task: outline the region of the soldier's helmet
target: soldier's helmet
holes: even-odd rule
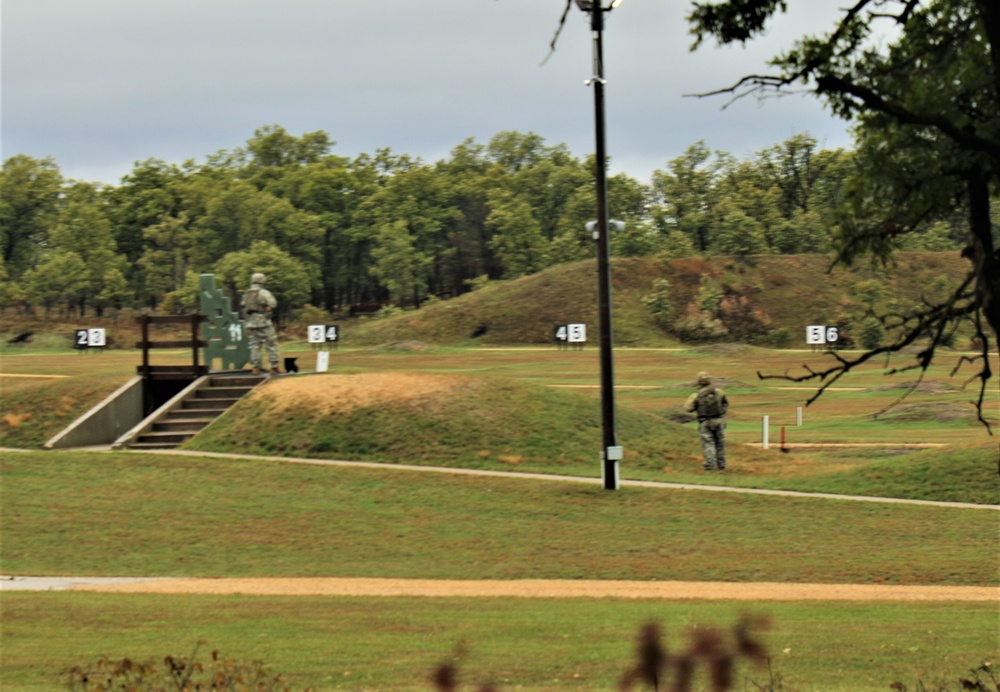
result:
[[[266,283],[266,278],[264,274],[259,272],[255,273],[251,276],[251,283],[256,284],[260,284],[262,285]]]
[[[704,371],[698,373],[697,378],[697,384],[700,386],[706,386],[712,383],[712,379],[708,372]]]

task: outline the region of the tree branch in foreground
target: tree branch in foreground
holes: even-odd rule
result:
[[[950,375],[955,376],[964,364],[980,364],[979,371],[967,379],[962,388],[977,379],[981,380],[977,400],[970,402],[976,407],[977,419],[992,436],[992,427],[982,414],[987,382],[992,376],[989,360],[989,340],[983,328],[978,299],[970,287],[975,277],[971,272],[948,299],[936,305],[925,304],[925,308],[911,315],[884,315],[878,318],[884,327],[901,332],[892,343],[872,349],[850,358],[831,350],[825,354],[837,361],[828,368],[817,370],[804,363],[802,367],[807,374],[794,376],[786,371],[780,375],[757,373],[759,379],[779,379],[797,383],[817,381],[821,383],[816,391],[806,402],[806,406],[810,405],[845,375],[877,357],[885,355],[887,367],[891,357],[921,339],[929,339],[928,345],[913,356],[914,362],[903,367],[887,370],[887,376],[918,369],[920,373],[918,379],[894,402],[874,414],[876,418],[897,406],[916,390],[934,360],[938,348],[950,342],[960,321],[969,318],[973,320],[979,352],[974,356],[961,355]]]

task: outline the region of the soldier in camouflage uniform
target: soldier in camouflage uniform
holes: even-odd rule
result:
[[[697,379],[699,390],[688,398],[684,407],[686,411],[696,413],[699,423],[699,430],[704,458],[704,470],[709,471],[716,467],[720,470],[726,469],[725,442],[725,415],[728,410],[728,401],[723,390],[713,385],[712,380],[707,372],[700,372]]]
[[[263,273],[254,273],[251,278],[251,288],[242,296],[242,306],[252,367],[254,376],[260,374],[262,369],[262,348],[267,350],[271,373],[280,373],[277,337],[270,317],[277,304],[273,294],[265,288],[266,278]]]

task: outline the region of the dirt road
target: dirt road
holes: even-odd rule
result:
[[[223,578],[137,578],[7,577],[0,580],[0,590],[60,590],[166,594],[332,596],[580,598],[602,598],[676,600],[695,599],[763,601],[836,600],[949,601],[991,601],[1000,603],[1000,587],[867,585],[863,584],[805,584],[706,582],[655,582],[576,580],[447,580],[368,578],[259,578],[245,579]]]

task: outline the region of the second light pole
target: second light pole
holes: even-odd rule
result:
[[[623,457],[622,449],[617,442],[615,414],[611,293],[608,196],[605,126],[603,51],[602,33],[605,13],[617,7],[622,0],[614,0],[608,8],[602,7],[602,1],[575,0],[578,7],[585,12],[589,12],[593,45],[593,77],[586,83],[594,88],[596,150],[595,155],[595,176],[597,203],[596,235],[600,334],[600,363],[602,418],[602,478],[605,489],[614,490],[619,488],[619,462]]]

